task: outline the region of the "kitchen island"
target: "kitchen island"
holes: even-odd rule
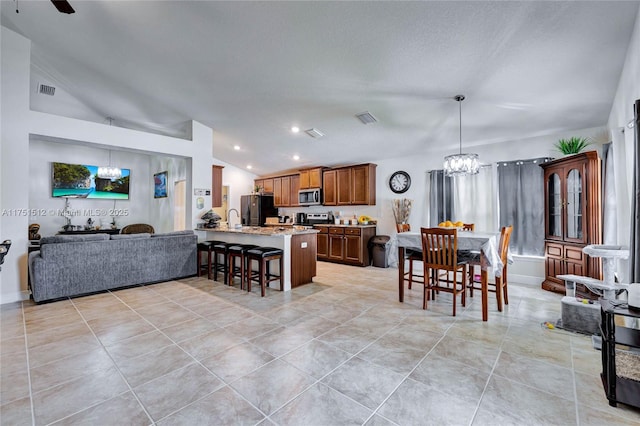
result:
[[[298,229],[294,227],[252,227],[244,226],[240,228],[224,227],[209,229],[200,228],[196,229],[200,241],[215,240],[241,244],[252,244],[283,249],[283,262],[284,272],[283,285],[284,291],[288,291],[295,287],[312,282],[313,278],[316,274],[317,242],[316,235],[318,231],[313,229]],[[271,285],[276,288],[278,282],[272,282]],[[272,266],[277,269],[277,264]]]

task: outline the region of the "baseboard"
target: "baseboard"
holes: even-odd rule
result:
[[[27,291],[19,291],[21,292],[16,292],[7,294],[3,294],[1,300],[0,299],[0,304],[5,304],[17,302],[27,300],[30,298],[30,293]]]
[[[522,284],[532,286],[539,287],[544,279],[544,277],[539,277],[526,275],[522,275],[509,273],[508,276],[508,280],[512,282],[517,282],[518,284]]]

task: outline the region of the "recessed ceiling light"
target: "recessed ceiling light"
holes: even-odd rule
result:
[[[296,133],[298,133],[300,130],[300,128],[296,126],[292,126],[291,128],[291,132]]]
[[[233,149],[236,150],[240,150],[240,146],[238,145],[234,145]]]
[[[299,160],[300,159],[299,155],[294,155],[293,158],[295,160]]]
[[[246,168],[248,169],[252,169],[252,166],[251,165],[247,165]]]

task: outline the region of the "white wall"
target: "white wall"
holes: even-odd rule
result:
[[[104,165],[109,163],[109,150],[90,146],[46,141],[39,139],[32,139],[29,146],[29,207],[36,215],[29,215],[29,223],[37,223],[41,225],[40,232],[42,236],[55,235],[66,223],[66,219],[58,213],[64,208],[65,199],[51,197],[51,162],[59,162],[75,164]],[[149,223],[158,230],[160,223],[154,220],[151,214],[154,204],[152,174],[150,168],[151,156],[145,154],[111,150],[111,165],[131,169],[130,200],[70,199],[70,205],[75,215],[71,221],[72,225],[85,225],[89,216],[97,225],[102,221],[109,225],[112,217],[109,213],[113,213],[118,227],[133,223]],[[170,215],[172,221],[173,213],[172,210],[165,213]],[[107,214],[102,215],[101,212],[106,210]]]
[[[111,126],[104,124],[79,120],[30,110],[30,41],[2,26],[1,43],[1,80],[2,112],[1,119],[2,137],[0,174],[1,180],[0,207],[4,213],[0,218],[0,238],[13,240],[13,244],[3,266],[0,276],[0,304],[23,299],[27,278],[27,267],[28,225],[32,221],[27,214],[19,213],[30,209],[29,191],[31,187],[30,141],[55,141],[92,148],[93,152],[78,148],[78,154],[67,152],[70,156],[75,155],[88,158],[109,147],[121,153],[113,157],[112,161],[133,162],[134,154],[180,158],[184,159],[185,166],[169,165],[173,160],[156,160],[145,168],[140,162],[141,174],[147,174],[149,181],[157,168],[170,167],[179,175],[184,173],[187,183],[187,227],[192,229],[202,213],[196,209],[193,188],[211,188],[211,165],[218,162],[212,157],[213,133],[211,129],[197,122],[191,122],[190,139],[181,139]],[[54,161],[54,158],[46,158],[44,147],[38,146],[34,160],[40,163]],[[136,216],[142,218],[145,209],[136,207]],[[151,213],[154,200],[151,193],[148,208]],[[212,203],[210,197],[205,197],[206,206]],[[248,174],[244,181],[252,180],[252,175]],[[167,225],[160,221],[160,231]],[[142,184],[139,191],[148,192]],[[137,194],[143,201],[146,195]],[[58,153],[50,153],[57,160]]]
[[[153,156],[150,160],[150,171],[145,175],[147,185],[150,191],[149,195],[144,199],[148,209],[148,221],[138,221],[148,223],[155,227],[156,232],[169,232],[174,230],[174,209],[175,197],[174,190],[175,182],[187,179],[187,170],[191,160],[182,158],[158,156]],[[153,175],[162,171],[167,171],[167,198],[154,198],[153,183]]]
[[[634,116],[633,108],[636,99],[640,99],[640,12],[639,10],[622,73],[620,79],[608,122],[608,126],[613,143],[617,206],[617,228],[618,244],[628,246],[632,238],[638,238],[638,235],[630,235],[631,213],[630,209],[632,196],[631,192],[633,179],[633,154],[638,147],[634,138],[634,129],[629,129],[626,125]],[[621,261],[618,266],[618,273],[622,282],[626,282],[629,272],[628,261]]]

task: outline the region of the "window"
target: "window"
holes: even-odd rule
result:
[[[522,160],[507,162],[501,162],[497,163],[498,187],[499,221],[500,227],[504,226],[513,225],[513,231],[510,244],[510,249],[513,254],[540,256],[544,256],[544,239],[545,235],[544,220],[544,171],[539,165],[549,159],[543,158]]]

